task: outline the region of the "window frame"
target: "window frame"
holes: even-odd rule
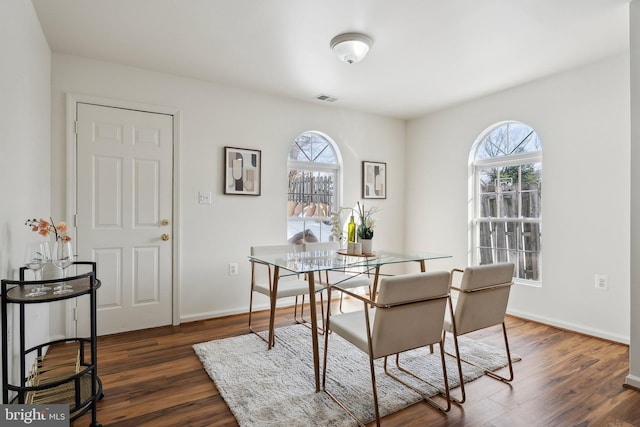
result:
[[[477,265],[480,261],[480,224],[500,222],[506,224],[537,224],[539,229],[538,280],[527,279],[514,276],[514,283],[536,287],[542,287],[542,210],[538,218],[522,217],[522,202],[518,204],[518,217],[493,216],[481,216],[482,193],[481,174],[483,170],[490,168],[498,168],[511,167],[539,163],[540,167],[541,181],[543,172],[543,154],[541,142],[539,151],[497,156],[492,158],[476,159],[478,152],[486,141],[487,136],[500,127],[512,124],[518,124],[526,126],[538,134],[533,128],[525,123],[514,121],[505,121],[493,125],[486,129],[477,139],[469,152],[469,197],[471,202],[469,206],[469,260],[471,265]],[[518,202],[522,201],[521,180],[517,193],[520,198]],[[515,247],[515,253],[526,252],[526,248],[519,249]],[[497,202],[497,213],[501,212],[499,198]],[[516,230],[516,237],[521,237],[521,231]],[[540,194],[540,207],[542,207],[542,194]],[[518,263],[516,259],[516,276],[518,268]],[[494,251],[503,249],[492,247]],[[514,249],[504,248],[508,252]]]
[[[333,210],[337,209],[341,206],[343,162],[341,153],[338,146],[334,140],[322,132],[312,130],[300,133],[291,143],[287,152],[287,176],[292,169],[315,173],[316,172],[332,174],[334,178],[333,187]],[[312,133],[324,139],[330,146],[335,156],[336,163],[316,162],[312,161],[292,160],[290,158],[291,149],[301,135]],[[321,216],[299,217],[287,216],[287,240],[293,236],[289,236],[289,222],[327,222],[331,220],[331,212],[326,216]],[[326,241],[331,234],[316,236],[319,241]],[[288,199],[288,189],[287,187],[287,201]],[[303,230],[307,227],[303,226]],[[289,185],[289,180],[286,184]]]

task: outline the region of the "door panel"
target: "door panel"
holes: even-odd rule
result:
[[[80,259],[92,259],[97,261],[98,277],[103,283],[98,292],[98,331],[100,335],[172,324],[172,242],[161,238],[164,233],[171,237],[172,223],[172,185],[173,119],[170,115],[77,103],[77,251]],[[78,329],[82,328],[83,321],[79,318]]]

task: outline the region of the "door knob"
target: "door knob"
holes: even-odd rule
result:
[[[170,237],[169,234],[164,233],[163,235],[162,233],[161,239],[164,241],[168,241]]]
[[[161,221],[161,225],[164,226],[165,226],[169,225],[169,221],[168,219],[164,219]]]

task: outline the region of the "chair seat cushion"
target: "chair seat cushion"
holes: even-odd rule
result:
[[[309,285],[307,281],[302,279],[292,279],[288,280],[280,280],[278,283],[278,288],[276,298],[282,298],[294,296],[304,295],[309,293]],[[253,290],[268,296],[270,295],[270,289],[268,283],[256,283]],[[315,284],[315,289],[317,293],[326,287],[321,284]]]
[[[340,314],[335,314],[330,317],[330,328],[332,332],[337,334],[353,344],[365,353],[368,353],[368,345],[366,325],[366,320],[363,311],[357,311]],[[375,317],[375,309],[369,310],[370,316],[370,322],[372,325]]]

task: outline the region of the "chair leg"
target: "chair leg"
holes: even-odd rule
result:
[[[251,324],[252,316],[252,309],[253,293],[253,289],[251,289],[250,294],[249,314],[248,321],[248,325],[250,330],[252,330],[252,322]]]
[[[346,412],[357,422],[360,427],[366,427],[366,424],[363,422],[354,414],[336,397],[326,388],[327,359],[329,339],[330,334],[326,332],[325,336],[325,340],[323,362],[322,385],[322,390],[339,406]],[[375,384],[374,389],[375,408],[377,419],[377,426],[379,427],[380,425],[377,402],[377,396],[375,390]],[[330,307],[328,307],[327,312],[327,320],[326,324],[328,330],[329,329],[330,321]],[[329,293],[329,299],[330,297],[330,291]],[[372,373],[373,376],[373,370]]]
[[[322,385],[322,389],[325,390],[326,388],[326,376],[327,360],[329,335],[328,332],[325,336],[324,352],[323,359],[323,364]],[[326,319],[326,323],[325,324],[328,330],[330,319],[329,320],[330,314],[330,305],[327,309]],[[330,294],[331,292],[329,290],[329,297],[330,299]]]
[[[269,349],[275,345],[275,335],[272,344],[271,342],[270,344],[268,339],[263,337],[259,331],[254,330],[251,321],[252,323],[252,309],[253,293],[253,289],[250,294],[249,318],[249,331],[253,333],[261,339],[268,345]]]
[[[370,367],[372,386],[373,393],[374,405],[376,420],[376,425],[379,427],[380,425],[380,417],[378,401],[377,389],[375,377],[375,372],[374,361],[373,356],[369,352]]]
[[[511,382],[514,378],[513,368],[505,323],[503,321],[502,326],[507,360],[507,364],[509,371],[509,377],[505,377],[495,373],[461,358],[456,334],[453,334],[456,354],[451,356],[456,356],[461,386],[461,393],[462,397],[460,400],[453,399],[458,402],[463,404],[466,399],[462,371],[461,362],[462,360],[471,365],[475,366],[484,370],[485,375],[503,382]]]
[[[460,354],[457,336],[454,332],[453,335],[454,345],[455,351],[455,355],[451,355],[456,359],[459,375],[459,378],[461,395],[461,399],[451,398],[458,403],[464,403],[466,400],[466,393],[464,385],[464,380],[463,376],[462,369]],[[444,345],[444,338],[443,343]]]
[[[298,296],[295,297],[294,316],[294,321],[299,324],[301,324],[309,328],[311,328],[309,321],[304,318],[304,307],[305,297],[306,296],[302,295],[302,301],[300,311],[300,318],[297,314],[298,300]],[[321,327],[316,326],[320,335],[324,334],[325,329],[324,306],[324,302],[322,292],[320,292],[321,315],[322,323]]]
[[[424,394],[418,389],[405,382],[395,375],[389,372],[387,368],[387,357],[384,358],[384,370],[387,375],[398,382],[417,393],[429,404],[439,410],[446,413],[451,409],[451,402],[452,398],[450,394],[446,365],[444,347],[444,332],[440,345],[441,361],[443,373],[444,391],[443,393],[436,385],[430,383],[407,369],[400,366],[399,359],[399,354],[396,354],[396,367],[402,372],[414,378],[439,390],[439,395],[443,396],[446,400],[446,406],[442,406],[430,397]]]
[[[507,335],[506,326],[503,321],[502,326],[504,339],[506,352],[509,371],[509,377],[504,377],[493,372],[485,370],[485,374],[495,379],[505,382],[511,382],[514,377],[513,369],[510,352]]]

